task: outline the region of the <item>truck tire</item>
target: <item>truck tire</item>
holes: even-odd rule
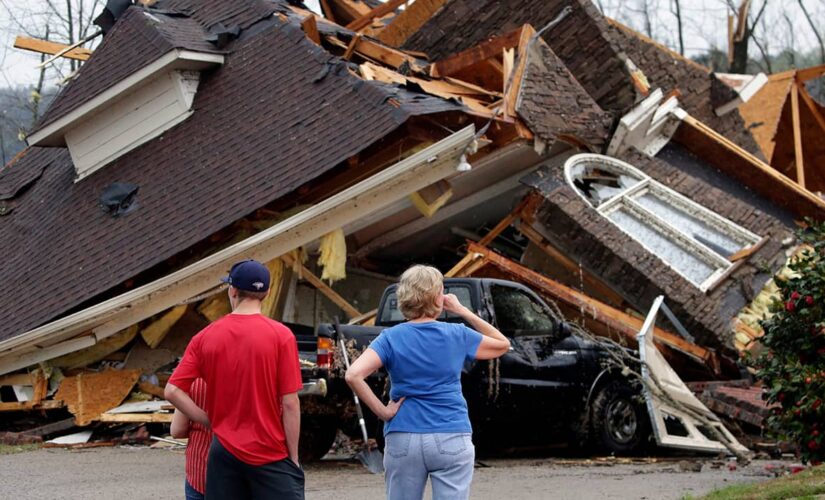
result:
[[[302,462],[310,462],[320,460],[330,449],[334,443],[337,432],[337,426],[334,418],[326,417],[321,417],[303,416],[301,424],[301,429],[299,441],[299,457]]]
[[[650,431],[650,420],[640,393],[626,382],[620,380],[616,380],[609,383],[602,388],[594,399],[591,408],[591,426],[595,440],[606,451],[611,453],[622,454],[634,453],[643,450],[649,441]]]

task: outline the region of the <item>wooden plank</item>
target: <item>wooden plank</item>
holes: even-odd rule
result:
[[[821,129],[820,133],[825,133],[825,118],[821,113],[819,108],[805,88],[803,83],[798,82],[797,85],[800,96],[819,125]]]
[[[75,417],[76,423],[80,426],[88,425],[101,413],[120,404],[129,394],[137,381],[141,373],[139,370],[110,370],[98,373],[82,373],[72,377],[64,378],[54,398],[65,400],[70,411]]]
[[[74,418],[69,418],[34,428],[26,430],[20,433],[31,436],[44,436],[68,430],[75,427]]]
[[[349,60],[355,50],[358,43],[362,35],[358,32],[352,39],[347,47],[346,51],[343,55],[343,60]]]
[[[334,23],[340,24],[337,19],[330,3],[329,0],[320,0],[320,5],[325,18],[326,17],[329,20]]]
[[[124,330],[114,335],[101,340],[90,347],[55,358],[49,361],[50,366],[66,369],[78,368],[87,366],[92,363],[99,361],[122,348],[134,339],[139,330],[137,323]]]
[[[139,382],[138,387],[141,392],[163,399],[165,400],[164,389],[156,385],[149,382]]]
[[[447,0],[416,0],[406,8],[397,16],[392,20],[390,24],[381,30],[377,37],[380,41],[394,47],[399,47],[403,45],[406,40],[420,29],[437,11],[443,7]]]
[[[364,38],[357,34],[358,38],[354,50],[360,54],[366,57],[397,69],[405,63],[408,63],[414,72],[424,73],[424,68],[418,60],[411,56],[399,50],[384,46],[368,38]]]
[[[792,130],[793,132],[795,158],[796,176],[796,181],[801,187],[805,188],[804,158],[802,147],[802,140],[800,124],[799,101],[799,86],[793,85],[791,89]]]
[[[516,66],[511,74],[504,74],[507,90],[504,99],[504,114],[505,118],[512,118],[516,116],[516,104],[525,72],[528,58],[527,52],[530,47],[530,42],[535,32],[531,25],[525,24],[520,31],[520,36],[518,46]],[[541,39],[536,43],[545,43]]]
[[[825,201],[804,188],[701,122],[689,115],[682,122],[673,137],[675,141],[699,157],[704,158],[721,171],[741,182],[757,193],[801,217],[808,216],[818,219],[825,219]]]
[[[825,75],[825,65],[821,65],[798,70],[796,72],[796,77],[797,81],[804,82]]]
[[[173,415],[173,413],[137,413],[111,414],[104,413],[95,418],[95,420],[100,422],[123,423],[171,423]]]
[[[13,374],[7,375],[0,377],[0,386],[25,385],[33,385],[33,378],[31,374],[27,373],[21,373],[17,374]]]
[[[301,22],[301,26],[307,37],[315,43],[320,45],[321,43],[320,35],[317,26],[315,15],[314,14],[308,16]]]
[[[430,75],[436,77],[450,76],[479,62],[500,56],[504,50],[518,46],[521,35],[522,29],[520,28],[504,35],[492,38],[473,47],[434,63],[430,67]]]
[[[54,55],[65,49],[67,45],[39,39],[22,36],[17,36],[13,46],[20,49],[27,50],[43,54]],[[92,53],[92,50],[78,47],[71,50],[62,55],[61,57],[82,61],[88,60]]]
[[[32,410],[32,411],[60,409],[65,407],[63,400],[45,400],[34,406],[31,402],[10,402],[0,403],[0,412],[9,411],[25,411]]]
[[[185,303],[172,308],[140,332],[141,336],[149,347],[156,348],[163,340],[169,332],[186,312],[188,306]]]
[[[511,76],[515,66],[515,49],[513,48],[503,49],[502,64],[502,68],[503,82],[502,91],[504,95],[508,95],[508,87],[511,83],[510,74]]]
[[[348,24],[346,28],[355,31],[359,31],[372,23],[373,19],[382,17],[393,12],[402,5],[408,3],[409,0],[390,0],[372,9],[368,13]]]
[[[532,288],[538,292],[577,310],[583,311],[582,318],[586,322],[596,322],[606,326],[610,330],[620,334],[629,341],[636,342],[636,336],[643,324],[643,320],[630,315],[552,280],[532,270],[518,264],[473,242],[468,242],[468,254],[476,253],[481,255],[483,260],[513,276],[518,281]],[[719,369],[720,363],[714,352],[692,343],[675,334],[656,327],[653,333],[654,339],[657,343],[667,346],[704,363],[715,372]]]
[[[311,284],[345,312],[349,318],[355,318],[363,315],[360,312],[330,287],[308,269],[300,264],[301,278],[305,280]],[[294,268],[296,263],[295,259],[289,254],[285,254],[281,258],[287,265]]]

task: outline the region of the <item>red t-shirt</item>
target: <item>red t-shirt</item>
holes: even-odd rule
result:
[[[187,480],[192,487],[203,495],[205,490],[208,453],[212,438],[212,431],[197,423],[190,421],[189,428],[189,437],[186,449],[185,471]],[[202,408],[206,406],[206,387],[204,381],[198,377],[191,385],[190,396],[194,403]]]
[[[302,384],[296,339],[290,330],[280,323],[259,314],[249,315],[230,314],[213,323],[192,338],[179,365],[168,382],[188,393],[195,378],[203,378],[207,385],[206,411],[210,419],[212,430],[222,445],[239,460],[251,465],[259,465],[284,459],[288,456],[282,420],[281,396],[301,390]]]

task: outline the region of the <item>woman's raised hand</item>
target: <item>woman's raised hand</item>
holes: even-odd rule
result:
[[[459,315],[465,308],[460,302],[456,295],[452,294],[444,294],[443,307],[445,311]]]

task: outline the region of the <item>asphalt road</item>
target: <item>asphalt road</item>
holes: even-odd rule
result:
[[[726,466],[712,468],[713,460],[675,462],[671,457],[662,463],[644,463],[582,464],[578,461],[555,459],[489,459],[476,469],[471,498],[484,500],[501,499],[679,499],[686,495],[698,495],[727,484],[766,480],[765,461],[758,461],[730,472]],[[84,499],[97,498],[170,499],[183,497],[184,455],[180,450],[121,447],[78,450],[47,449],[0,456],[0,498],[31,499]],[[370,474],[359,464],[349,461],[331,461],[307,465],[307,499],[359,500],[383,497],[383,477]],[[701,473],[691,470],[701,466]]]

